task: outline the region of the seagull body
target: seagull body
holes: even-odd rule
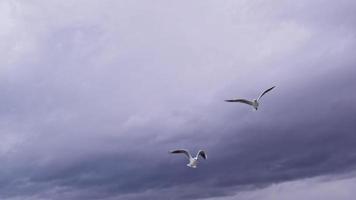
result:
[[[196,156],[194,157],[193,158],[191,154],[190,154],[188,150],[182,149],[176,149],[178,150],[174,150],[170,151],[170,153],[175,154],[181,153],[185,154],[185,155],[189,160],[189,164],[188,162],[187,166],[193,168],[197,168],[198,160],[198,159],[200,155],[203,159],[207,159],[207,155],[203,150],[199,150]]]
[[[274,86],[264,91],[257,99],[253,99],[252,101],[244,99],[238,99],[224,100],[227,102],[236,102],[243,103],[247,104],[251,106],[256,110],[258,110],[259,104],[259,102],[260,98],[268,92],[272,90],[272,89],[276,87]]]

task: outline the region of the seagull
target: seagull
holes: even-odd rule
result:
[[[199,150],[196,156],[194,157],[192,157],[188,150],[182,149],[176,149],[178,150],[174,150],[170,151],[170,153],[175,154],[182,153],[186,155],[189,160],[189,164],[188,162],[187,166],[193,168],[197,168],[198,161],[198,157],[200,156],[204,159],[207,159],[207,155],[204,150]]]
[[[259,101],[261,97],[276,87],[274,86],[266,90],[256,99],[254,99],[251,101],[244,99],[238,99],[224,100],[227,102],[237,102],[244,103],[250,105],[256,110],[258,109],[259,105]]]

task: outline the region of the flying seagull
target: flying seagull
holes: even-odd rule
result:
[[[189,160],[189,164],[188,162],[187,166],[192,168],[196,168],[198,163],[198,158],[200,155],[203,159],[207,159],[207,155],[204,150],[199,150],[196,156],[194,157],[192,157],[188,150],[182,149],[176,149],[178,150],[174,150],[170,151],[170,153],[175,154],[182,153],[186,155]]]
[[[254,99],[251,101],[244,99],[238,99],[224,100],[227,102],[237,102],[244,103],[250,105],[256,110],[258,109],[259,105],[259,101],[261,97],[276,87],[274,86],[266,90],[256,99]]]

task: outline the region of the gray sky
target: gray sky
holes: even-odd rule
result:
[[[99,0],[85,1],[54,0],[50,1],[30,0],[0,0],[0,198],[8,200],[55,200],[60,199],[75,200],[100,199],[104,200],[197,199],[285,200],[304,199],[350,199],[355,196],[356,134],[356,57],[356,2],[349,0],[284,1],[280,0],[176,1]],[[185,157],[168,155],[168,151],[175,148],[187,148],[194,152],[200,149],[206,149],[209,159],[201,162],[197,170],[187,169]],[[262,90],[274,85],[278,86],[263,98],[260,110],[255,112],[245,105],[224,103],[224,99],[236,97],[256,98]]]

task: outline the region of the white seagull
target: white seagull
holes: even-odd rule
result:
[[[185,154],[189,160],[189,164],[188,162],[187,166],[192,168],[196,168],[198,163],[198,158],[200,155],[203,159],[207,159],[207,155],[203,150],[199,150],[196,156],[194,157],[192,157],[188,150],[182,149],[176,149],[178,150],[173,150],[169,152],[173,154],[181,153]]]
[[[257,110],[259,106],[259,102],[260,98],[268,92],[272,90],[272,89],[276,87],[274,86],[266,90],[256,99],[254,99],[251,101],[244,99],[238,99],[224,100],[227,102],[237,102],[244,103],[250,105],[256,110]]]

